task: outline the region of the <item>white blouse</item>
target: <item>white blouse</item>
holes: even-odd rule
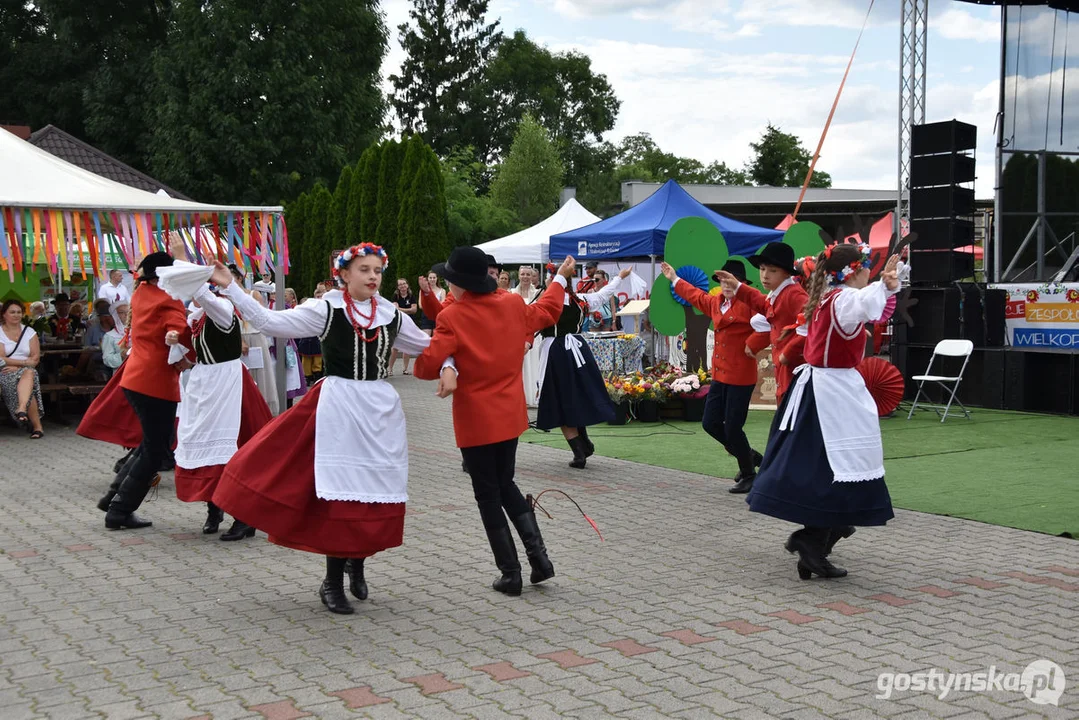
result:
[[[29,358],[32,340],[36,335],[35,331],[30,326],[21,326],[20,332],[23,333],[21,337],[14,340],[10,339],[5,331],[0,330],[0,342],[3,346],[5,359],[24,360]]]

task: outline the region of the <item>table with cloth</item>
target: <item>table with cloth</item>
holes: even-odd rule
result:
[[[613,374],[622,375],[642,370],[642,359],[646,346],[644,340],[636,335],[617,337],[606,337],[583,334],[596,360],[602,375],[607,378]]]

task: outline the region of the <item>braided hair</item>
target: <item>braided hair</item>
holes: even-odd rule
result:
[[[830,247],[816,257],[816,266],[807,284],[808,299],[803,311],[803,316],[809,323],[826,289],[835,278],[837,273],[849,267],[863,258],[863,250],[859,245],[849,244],[838,244]]]

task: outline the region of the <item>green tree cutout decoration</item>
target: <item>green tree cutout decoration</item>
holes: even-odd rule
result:
[[[687,369],[707,368],[707,332],[712,323],[710,318],[692,307],[680,305],[673,296],[670,282],[660,274],[653,283],[649,313],[651,323],[660,334],[674,336],[686,331]],[[665,260],[677,270],[685,266],[696,266],[709,277],[709,288],[714,287],[716,283],[710,279],[715,270],[722,268],[728,258],[727,245],[720,231],[704,218],[688,217],[677,221],[668,231],[665,248]]]

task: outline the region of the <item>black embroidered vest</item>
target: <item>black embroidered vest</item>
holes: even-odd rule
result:
[[[386,325],[361,331],[365,334],[363,339],[355,332],[344,308],[335,308],[327,302],[330,312],[328,324],[321,337],[324,373],[328,376],[334,376],[352,380],[375,380],[387,378],[389,359],[393,344],[400,329],[403,316],[399,311],[395,313],[395,318]]]
[[[206,365],[223,363],[242,358],[242,334],[239,320],[234,314],[231,325],[224,331],[211,319],[204,315],[202,328],[193,338],[193,343],[196,354],[197,363]]]

